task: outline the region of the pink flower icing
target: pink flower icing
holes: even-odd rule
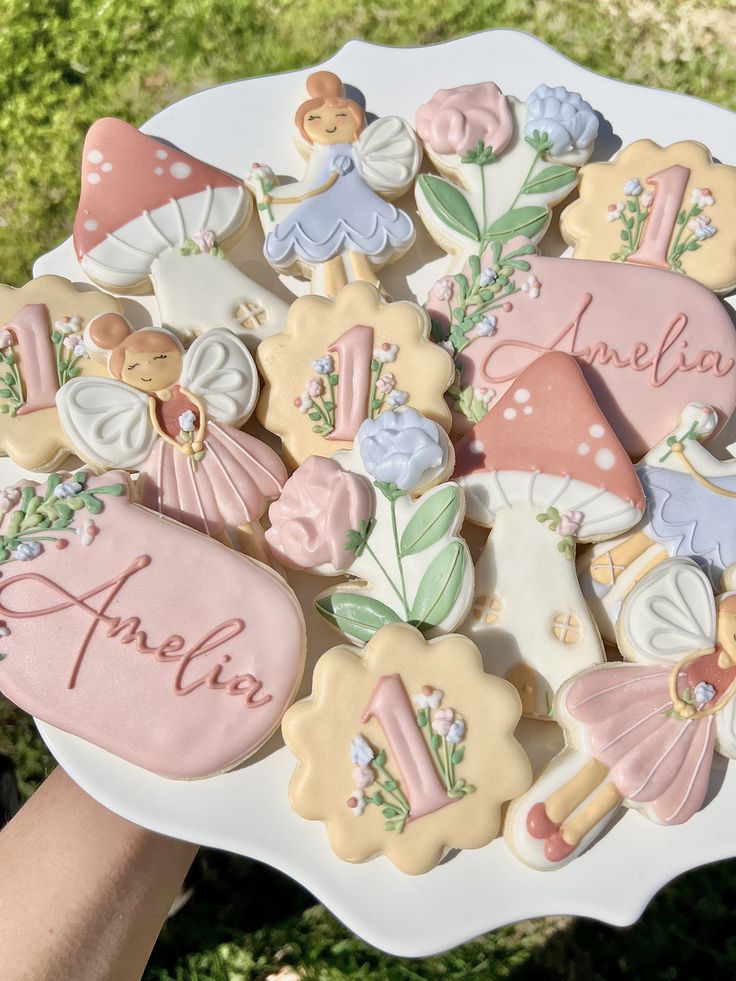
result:
[[[440,89],[417,111],[415,128],[420,138],[427,143],[435,152],[445,154],[463,154],[474,148],[480,139],[485,146],[491,146],[497,155],[503,151],[513,135],[513,120],[505,96],[492,81],[473,84],[462,85],[452,89]]]
[[[373,500],[370,488],[365,479],[345,471],[333,460],[312,455],[299,467],[285,485],[281,497],[270,507],[269,514],[271,528],[265,533],[268,544],[277,560],[292,568],[312,569],[322,564],[331,564],[338,570],[347,569],[354,560],[354,553],[347,548],[347,532],[359,529],[361,521],[369,521],[373,513]]]

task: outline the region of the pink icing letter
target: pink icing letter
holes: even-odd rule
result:
[[[339,361],[339,380],[335,418],[335,429],[325,437],[328,439],[353,441],[359,427],[368,414],[368,404],[374,331],[372,327],[364,325],[355,325],[344,333],[328,348],[328,352],[337,354]]]
[[[654,186],[655,192],[653,203],[645,224],[638,249],[627,257],[627,261],[667,269],[671,268],[667,258],[670,244],[686,186],[690,176],[689,168],[679,165],[673,165],[646,178],[646,182]]]
[[[2,328],[14,335],[20,350],[22,372],[25,385],[25,402],[18,410],[18,415],[28,414],[41,409],[54,407],[58,381],[56,369],[52,356],[50,337],[50,323],[48,311],[44,304],[27,304]]]

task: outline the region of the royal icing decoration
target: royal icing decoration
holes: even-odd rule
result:
[[[683,824],[701,808],[706,795],[715,750],[730,758],[736,757],[736,592],[723,593],[714,603],[713,590],[704,572],[688,559],[667,559],[635,585],[624,601],[617,631],[620,649],[630,664],[612,663],[584,672],[565,686],[558,695],[557,716],[565,730],[566,746],[528,793],[511,807],[506,827],[511,848],[533,868],[551,870],[575,858],[598,838],[621,805],[636,809],[662,825]]]
[[[574,563],[575,542],[603,540],[630,529],[640,520],[644,507],[643,494],[632,465],[594,399],[574,358],[555,352],[539,358],[523,371],[494,408],[457,444],[455,477],[466,492],[467,517],[476,523],[494,528],[476,565],[476,594],[471,612],[463,628],[481,648],[488,667],[518,686],[525,714],[541,718],[551,717],[554,693],[565,680],[581,670],[605,660],[600,637],[580,591]]]
[[[404,621],[429,634],[452,631],[467,613],[473,594],[473,569],[467,546],[458,535],[464,515],[464,496],[457,484],[440,482],[452,471],[454,459],[448,437],[437,424],[409,408],[383,413],[375,420],[366,420],[358,431],[355,447],[332,458],[310,457],[296,470],[269,511],[270,526],[265,536],[275,558],[286,566],[333,576],[345,571],[358,582],[331,588],[316,599],[317,611],[353,643],[365,644],[382,625]]]
[[[328,455],[351,446],[360,425],[366,418],[377,419],[381,413],[408,404],[448,430],[451,418],[443,396],[452,381],[453,369],[450,357],[429,339],[430,324],[423,310],[411,302],[383,303],[377,287],[358,282],[346,285],[334,300],[313,296],[298,298],[290,308],[286,331],[261,343],[256,357],[265,385],[256,411],[260,423],[282,438],[285,457],[295,466],[311,455]]]
[[[494,244],[478,259],[473,257],[459,274],[441,279],[431,292],[427,306],[435,339],[456,359],[456,379],[449,393],[454,429],[461,434],[493,408],[523,368],[535,358],[553,350],[575,355],[601,408],[630,457],[639,458],[667,431],[682,406],[692,401],[706,401],[718,411],[717,429],[721,428],[736,406],[736,334],[724,304],[703,286],[673,272],[618,263],[539,256],[528,240],[520,237],[502,246]]]
[[[312,696],[292,706],[283,721],[283,733],[288,746],[301,762],[288,788],[292,806],[304,819],[325,821],[331,846],[342,860],[361,863],[383,852],[403,873],[418,874],[430,871],[450,848],[480,848],[497,836],[502,803],[529,787],[531,775],[528,759],[512,735],[519,718],[518,696],[508,684],[484,672],[479,652],[468,639],[455,635],[426,642],[417,630],[405,624],[393,624],[380,630],[363,650],[337,646],[323,655],[315,667]]]
[[[8,631],[1,640],[0,690],[25,711],[147,769],[170,777],[195,778],[226,770],[254,752],[276,728],[299,683],[305,654],[305,625],[295,596],[278,575],[241,555],[130,502],[127,475],[113,471],[101,477],[51,475],[46,485],[20,485],[5,491],[3,501],[11,502],[0,526],[0,616]]]
[[[101,315],[88,324],[86,335],[90,349],[106,364],[109,377],[71,379],[56,393],[59,414],[72,446],[83,460],[97,468],[124,468],[140,471],[139,492],[141,503],[214,537],[226,530],[238,534],[244,550],[261,554],[256,546],[261,532],[257,523],[270,501],[277,498],[286,479],[286,470],[276,453],[259,440],[237,429],[252,413],[259,391],[256,368],[245,346],[228,329],[214,329],[197,338],[186,353],[175,335],[158,327],[134,330],[121,315]]]
[[[694,278],[716,292],[727,293],[736,285],[736,226],[733,219],[736,197],[736,168],[714,162],[707,148],[698,142],[686,141],[662,147],[650,140],[639,140],[621,150],[610,163],[588,164],[580,173],[580,198],[567,207],[561,218],[561,229],[565,238],[574,248],[575,257],[608,260],[672,270],[676,273]]]
[[[376,270],[405,252],[414,243],[415,231],[410,217],[390,202],[410,188],[419,167],[422,153],[412,129],[400,117],[382,117],[367,126],[363,107],[346,97],[341,80],[331,72],[321,71],[309,76],[306,85],[309,98],[299,106],[295,117],[297,149],[308,162],[306,175],[301,181],[281,186],[271,168],[256,162],[249,176],[266,236],[263,255],[280,272],[303,275],[312,280],[312,292],[333,297],[347,281],[361,280],[376,284]]]
[[[667,557],[682,556],[694,559],[705,571],[714,589],[718,590],[724,570],[736,561],[736,460],[719,461],[699,442],[711,436],[717,424],[716,412],[704,403],[692,403],[683,410],[673,431],[653,447],[636,468],[646,499],[646,510],[642,521],[632,532],[604,544],[595,545],[579,559],[578,572],[583,592],[604,638],[612,642],[615,638],[615,625],[623,598],[644,574]]]
[[[501,244],[521,234],[537,243],[550,225],[552,205],[564,199],[577,183],[577,168],[590,158],[598,132],[598,119],[590,105],[578,94],[560,86],[539,85],[524,102],[505,96],[493,82],[484,82],[440,90],[416,112],[416,129],[429,158],[443,176],[422,173],[416,184],[416,198],[421,218],[432,236],[452,257],[450,271],[460,271],[472,255],[478,260],[492,243]]]
[[[52,470],[67,457],[71,449],[68,438],[61,428],[55,405],[55,394],[70,378],[100,374],[100,370],[90,358],[84,339],[85,327],[90,320],[104,312],[119,311],[118,300],[96,290],[79,292],[66,280],[56,276],[43,276],[18,289],[0,285],[0,452],[9,456],[21,467],[37,470]]]
[[[152,285],[159,307],[161,322],[184,337],[214,328],[229,328],[254,349],[262,338],[283,328],[288,305],[242,273],[227,258],[226,249],[244,231],[252,215],[252,201],[241,181],[113,117],[97,120],[88,131],[83,150],[80,198],[73,232],[74,246],[82,269],[93,282],[119,293],[148,293]]]

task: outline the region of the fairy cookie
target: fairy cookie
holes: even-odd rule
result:
[[[416,234],[410,217],[390,202],[411,188],[421,160],[421,151],[413,131],[404,120],[392,116],[379,118],[367,126],[363,107],[346,96],[341,80],[332,72],[320,71],[309,76],[306,85],[308,97],[295,112],[295,145],[307,162],[307,171],[303,180],[280,187],[271,167],[254,163],[250,176],[266,238],[263,255],[279,272],[303,275],[312,281],[312,292],[333,297],[346,282],[357,280],[377,284],[377,269],[403,254],[413,243]]]
[[[718,590],[724,570],[736,561],[736,460],[719,461],[701,444],[716,428],[716,415],[710,405],[695,403],[685,407],[674,430],[652,448],[636,469],[646,497],[646,511],[640,524],[626,535],[595,546],[579,558],[578,573],[583,592],[604,638],[613,643],[615,639],[615,625],[623,599],[629,591],[648,571],[668,557],[683,556],[694,559],[705,572],[713,588]]]
[[[519,377],[494,408],[457,444],[455,477],[466,492],[467,519],[493,529],[476,566],[476,593],[470,615],[462,629],[480,646],[487,668],[513,682],[520,692],[525,716],[551,718],[555,691],[571,676],[605,660],[600,637],[579,589],[574,560],[577,542],[605,540],[631,528],[641,519],[645,502],[634,468],[593,397],[574,358],[556,352],[537,359]]]
[[[577,169],[591,157],[598,131],[598,117],[580,95],[561,86],[539,85],[524,102],[503,94],[492,81],[438,90],[429,102],[418,108],[415,127],[427,154],[442,176],[422,174],[416,182],[416,198],[420,215],[433,239],[451,255],[450,272],[459,271],[472,255],[479,259],[491,243],[501,244],[522,233],[535,243],[541,239],[549,226],[552,206],[565,198],[577,183]]]
[[[510,846],[525,863],[542,870],[558,868],[577,857],[600,836],[621,805],[636,809],[659,824],[671,826],[687,822],[705,801],[715,750],[729,758],[736,758],[736,592],[725,592],[715,599],[706,574],[688,559],[668,559],[638,582],[625,599],[617,632],[622,653],[630,664],[613,663],[581,673],[558,693],[557,716],[565,731],[566,748],[555,758],[526,795],[512,805],[505,825]],[[726,588],[734,582],[730,571]]]
[[[98,119],[88,131],[83,150],[80,197],[73,233],[74,247],[81,267],[92,281],[116,293],[135,294],[155,291],[162,323],[186,339],[210,328],[230,328],[254,350],[261,339],[283,328],[288,305],[245,275],[228,260],[226,251],[243,233],[252,215],[252,200],[240,180],[114,118]]]
[[[622,149],[611,162],[586,165],[581,172],[579,198],[564,211],[561,220],[561,231],[578,258],[603,259],[670,270],[697,280],[717,293],[728,293],[736,284],[736,227],[732,216],[736,207],[736,167],[714,162],[708,149],[698,142],[685,141],[662,147],[650,140],[640,140]]]
[[[133,329],[121,315],[113,314],[93,318],[85,332],[88,347],[107,367],[107,378],[73,378],[57,392],[57,404],[62,424],[77,455],[97,469],[122,468],[141,471],[138,488],[142,504],[216,538],[226,530],[237,536],[244,549],[261,557],[259,517],[280,493],[287,474],[278,455],[263,443],[238,428],[253,412],[259,389],[256,367],[245,346],[227,329],[214,329],[199,336],[185,353],[176,335],[160,328]]]
[[[340,452],[330,459],[311,456],[290,476],[278,501],[271,505],[266,539],[276,559],[286,566],[334,576],[346,571],[355,581],[326,590],[316,600],[317,611],[353,643],[366,643],[381,626],[401,621],[410,623],[429,635],[451,631],[466,617],[473,594],[473,569],[467,545],[459,536],[464,514],[464,494],[456,484],[442,481],[453,472],[454,462],[452,447],[442,428],[410,407],[384,413],[361,424],[353,449]]]
[[[361,652],[346,646],[333,648],[320,658],[314,672],[312,696],[295,704],[284,717],[282,729],[287,745],[301,762],[288,787],[291,805],[304,819],[324,821],[331,847],[342,860],[361,863],[383,853],[405,874],[422,874],[433,868],[450,848],[477,849],[489,843],[498,833],[501,804],[530,786],[530,762],[513,736],[520,712],[517,694],[507,683],[484,672],[478,649],[466,638],[451,634],[428,642],[410,625],[394,624],[381,629]]]
[[[455,359],[456,379],[448,394],[453,413],[453,428],[459,435],[489,412],[531,360],[553,350],[575,355],[600,406],[628,454],[638,460],[668,431],[684,404],[703,401],[717,409],[716,432],[723,426],[736,407],[736,333],[726,307],[712,292],[691,279],[672,272],[630,264],[540,256],[527,238],[519,237],[503,245],[493,243],[480,258],[472,256],[460,273],[440,279],[432,289],[427,306],[435,337]]]
[[[99,476],[52,474],[44,486],[24,483],[6,489],[0,496],[3,518],[0,527],[0,690],[21,708],[48,723],[83,738],[139,766],[170,777],[197,778],[226,770],[251,755],[274,731],[298,687],[304,663],[305,629],[299,603],[282,578],[265,566],[131,502],[127,476],[119,471]]]
[[[95,290],[79,292],[65,279],[55,276],[42,276],[17,289],[0,285],[0,453],[10,457],[22,468],[43,471],[53,470],[70,454],[71,445],[59,422],[55,402],[56,392],[71,378],[100,374],[100,369],[90,357],[83,336],[87,323],[102,313],[120,311],[120,304],[115,298]]]
[[[378,289],[370,284],[355,282],[344,287],[334,299],[311,296],[298,298],[290,308],[286,331],[263,342],[257,351],[257,362],[265,384],[255,413],[262,425],[282,439],[285,458],[296,467],[311,455],[330,456],[339,450],[350,448],[363,420],[407,404],[449,430],[451,416],[443,397],[453,378],[452,361],[444,351],[430,341],[430,322],[421,307],[409,302],[383,303]]]

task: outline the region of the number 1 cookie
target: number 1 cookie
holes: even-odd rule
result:
[[[338,646],[322,656],[315,667],[312,696],[295,704],[284,718],[282,728],[286,743],[301,762],[288,787],[292,808],[305,819],[324,821],[332,848],[343,861],[363,862],[383,853],[403,872],[416,875],[431,870],[450,848],[480,848],[492,841],[498,832],[501,804],[528,788],[531,775],[528,758],[513,736],[520,712],[518,696],[509,684],[484,672],[478,649],[466,638],[451,634],[426,642],[415,628],[401,623],[382,628],[362,651]]]
[[[578,258],[602,259],[667,269],[694,278],[717,293],[728,293],[736,284],[736,167],[714,162],[707,147],[693,141],[685,141],[662,147],[650,140],[640,140],[626,147],[609,163],[588,164],[581,170],[579,199],[567,207],[561,218],[561,231]]]

